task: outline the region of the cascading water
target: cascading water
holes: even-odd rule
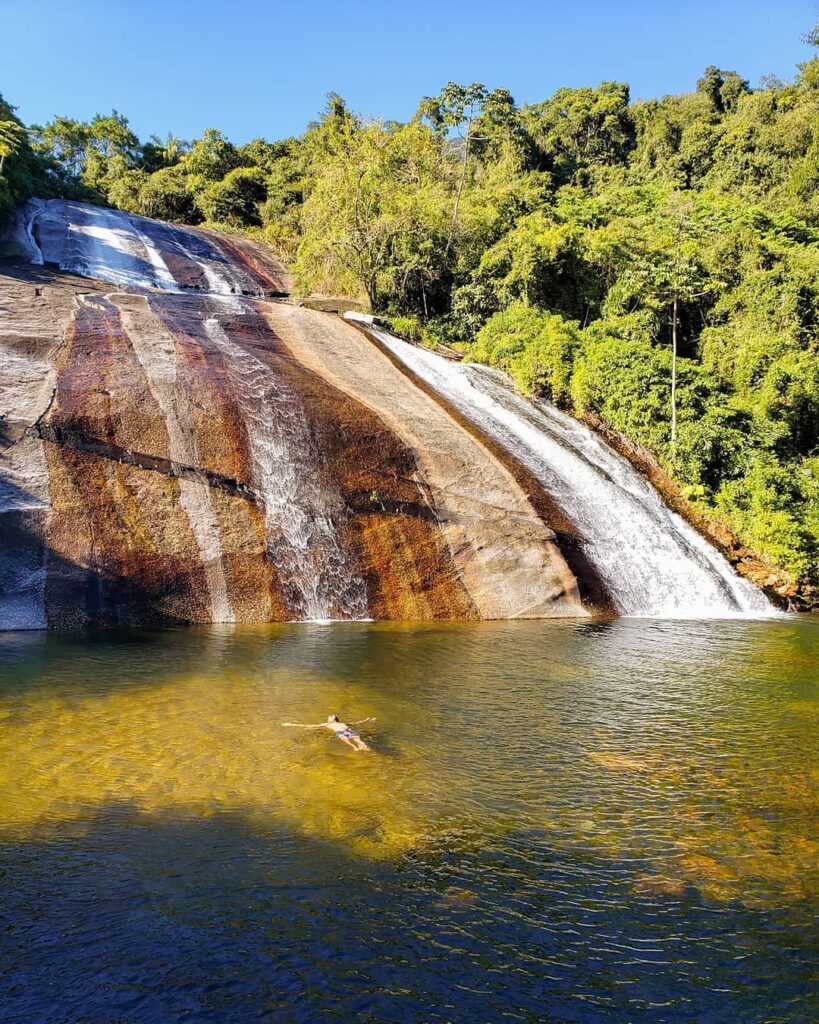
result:
[[[254,313],[244,294],[265,295],[265,279],[243,258],[205,233],[71,201],[51,200],[25,203],[12,225],[17,251],[35,263],[45,262],[133,289],[207,293],[205,323],[209,339],[224,356],[240,414],[245,418],[255,479],[264,504],[267,556],[276,566],[293,618],[322,619],[367,617],[366,585],[355,573],[336,534],[346,512],[340,493],[324,482],[321,461],[297,392],[230,335],[230,319]],[[578,529],[586,558],[606,586],[616,609],[622,614],[687,617],[774,613],[761,591],[734,573],[729,564],[691,527],[666,507],[660,497],[635,469],[581,425],[545,403],[531,402],[515,394],[505,376],[481,367],[457,364],[379,332],[381,342],[428,384],[515,456],[543,485]],[[233,618],[217,521],[205,481],[185,481],[179,492],[205,567],[214,619]],[[186,443],[186,415],[177,410],[170,365],[152,341],[143,346],[136,340],[136,352],[167,423],[173,458],[186,464],[197,464],[198,453]],[[41,546],[31,543],[31,553],[13,569],[16,591],[33,594],[31,608],[18,596],[19,615],[38,620],[44,576]],[[47,493],[37,490],[35,505],[22,507],[19,495],[9,507],[9,516],[44,518],[50,508]],[[31,479],[33,461],[24,459],[20,441],[10,452],[26,466],[24,476]],[[20,422],[33,422],[40,398],[19,414]]]
[[[31,228],[36,229],[44,261],[56,263],[68,272],[110,281],[117,284],[139,287],[152,287],[170,291],[178,290],[175,281],[157,248],[146,234],[123,212],[70,201],[52,200],[40,206],[31,204]]]
[[[140,217],[130,217],[131,221],[141,234],[154,240],[163,251],[188,261],[199,269],[206,287],[202,290],[221,295],[242,295],[246,294],[262,296],[264,292],[260,285],[245,271],[231,262],[228,258],[206,239],[190,230]]]
[[[510,451],[553,496],[582,535],[585,554],[608,587],[617,611],[625,615],[690,618],[774,614],[773,608],[760,590],[734,572],[728,562],[683,519],[668,509],[655,489],[624,459],[597,438],[590,430],[545,402],[534,403],[516,394],[506,376],[478,365],[458,363],[399,340],[385,332],[375,331],[380,341],[410,369],[474,423]]]
[[[263,288],[241,267],[234,265],[225,253],[207,238],[192,231],[124,212],[67,200],[32,200],[22,207],[14,226],[20,250],[28,250],[32,262],[57,263],[62,270],[111,282],[120,285],[176,292],[192,289],[219,294],[263,294]],[[178,281],[167,264],[172,258],[184,272]]]
[[[336,536],[335,523],[345,514],[340,494],[322,484],[321,457],[316,448],[298,396],[280,380],[274,379],[268,367],[228,337],[218,319],[209,317],[204,324],[209,337],[226,358],[227,371],[248,428],[248,437],[258,488],[264,500],[267,557],[280,570],[282,587],[295,618],[310,620],[363,619],[368,615],[366,588],[363,580],[354,572]],[[226,300],[235,315],[240,299]]]

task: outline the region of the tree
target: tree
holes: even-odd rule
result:
[[[654,311],[660,321],[669,314],[671,340],[670,431],[672,458],[676,447],[678,411],[677,399],[678,379],[678,360],[680,352],[680,316],[683,305],[691,306],[699,299],[713,292],[718,285],[703,268],[700,255],[702,228],[696,218],[695,205],[689,196],[676,192],[670,194],[662,205],[656,210],[652,219],[642,224],[643,236],[633,238],[630,265],[621,278],[618,294],[620,305],[633,309],[637,305],[647,306]]]
[[[119,156],[135,162],[139,155],[139,140],[130,128],[127,118],[120,114],[115,110],[109,115],[95,115],[89,126],[89,134],[90,144],[103,158],[108,159]]]
[[[736,111],[742,96],[750,93],[749,82],[734,71],[724,71],[723,76],[723,82],[720,91],[720,97],[722,102],[723,110],[730,113]]]
[[[53,161],[33,149],[31,140],[37,133],[26,128],[15,113],[16,109],[0,95],[0,229],[8,215],[21,203],[33,195],[48,197],[58,194],[63,184]]]
[[[278,163],[291,154],[292,146],[294,140],[290,139],[274,142],[270,142],[261,138],[257,138],[239,148],[238,153],[243,165],[259,167],[267,174],[273,173]]]
[[[446,253],[451,247],[457,225],[462,195],[466,180],[475,125],[487,101],[489,95],[485,86],[478,82],[466,87],[450,81],[436,98],[424,97],[419,108],[419,115],[428,121],[435,132],[443,133],[454,131],[463,143],[461,159],[462,167],[455,198],[453,213],[446,244]]]
[[[532,160],[532,144],[524,125],[521,115],[510,92],[499,87],[488,94],[473,128],[472,152],[483,162],[502,159],[504,153],[510,152],[516,156],[521,170],[528,168]]]
[[[140,187],[138,199],[140,211],[144,215],[170,221],[186,223],[196,223],[202,219],[197,208],[190,178],[179,164],[171,167],[163,168],[148,176]]]
[[[516,382],[524,391],[544,395],[560,405],[568,402],[574,359],[580,340],[577,324],[558,315],[532,308],[521,303],[514,303],[507,309],[497,313],[483,326],[469,352],[471,358],[497,366],[511,373]]]
[[[166,167],[174,166],[190,148],[188,143],[168,132],[164,141],[158,135],[152,135],[147,143],[142,146],[141,164],[144,169],[150,172]]]
[[[131,168],[123,171],[114,178],[107,186],[107,199],[114,207],[134,213],[143,213],[141,201],[141,192],[149,178],[148,174],[140,168]]]
[[[210,183],[198,199],[198,204],[206,219],[233,225],[239,227],[245,225],[261,225],[261,219],[259,209],[266,197],[265,175],[259,167],[240,167],[231,171],[220,181]]]
[[[65,169],[70,176],[77,177],[81,174],[85,163],[87,148],[91,138],[90,125],[68,117],[58,116],[42,128],[35,127],[34,132],[36,141],[35,148],[41,153],[52,158]]]
[[[411,276],[431,275],[443,252],[448,192],[440,183],[441,155],[439,142],[426,126],[416,122],[400,127],[388,127],[377,122],[353,131],[346,122],[338,126],[339,134],[336,140],[326,139],[328,146],[321,174],[305,200],[302,217],[303,236],[294,269],[299,282],[306,287],[361,287],[373,309],[380,308],[383,289],[392,288],[394,293],[406,287]]]
[[[239,166],[240,160],[238,152],[231,142],[217,129],[207,128],[201,139],[196,141],[184,159],[185,169],[189,174],[199,176],[205,183],[221,180],[230,171]]]
[[[623,83],[603,82],[598,88],[559,89],[551,99],[523,110],[523,120],[539,155],[542,166],[554,174],[560,184],[570,181],[579,172],[593,164],[605,166],[625,163],[634,145],[634,126],[629,107],[629,87]]]
[[[518,220],[514,227],[484,253],[478,269],[478,279],[491,282],[500,306],[519,300],[525,305],[532,304],[552,308],[561,303],[561,291],[573,290],[573,284],[563,272],[576,256],[581,232],[576,226],[563,224],[552,214],[542,211],[537,211]]]
[[[712,110],[720,115],[724,112],[724,105],[721,91],[724,84],[723,75],[719,68],[710,64],[705,70],[702,77],[697,81],[696,88],[707,100]]]
[[[0,120],[0,174],[2,174],[5,160],[18,152],[27,138],[26,130],[17,120]]]

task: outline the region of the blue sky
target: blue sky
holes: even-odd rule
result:
[[[59,0],[0,0],[0,90],[27,123],[44,121],[57,112],[84,119],[116,107],[142,138],[169,131],[189,139],[210,126],[218,127],[239,143],[259,135],[275,139],[300,132],[322,107],[328,90],[341,93],[353,109],[370,116],[409,118],[422,95],[436,93],[448,79],[507,87],[520,103],[544,98],[561,85],[577,86],[612,79],[629,81],[635,98],[689,90],[706,64],[737,70],[754,84],[766,73],[792,78],[796,63],[810,55],[800,36],[819,18],[816,4],[789,0],[593,0],[466,2],[460,0],[304,1],[279,4],[257,0]]]

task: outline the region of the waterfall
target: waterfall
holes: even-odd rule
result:
[[[237,265],[211,240],[189,229],[139,217],[132,216],[130,220],[139,233],[154,238],[164,253],[174,256],[195,266],[200,272],[206,287],[195,289],[221,295],[264,295],[263,287],[242,267]]]
[[[159,251],[150,238],[134,224],[128,214],[83,203],[51,199],[41,207],[32,209],[32,226],[36,223],[42,256],[46,262],[57,263],[61,269],[73,273],[109,281],[119,285],[157,288],[170,291],[178,290],[175,281]]]
[[[208,238],[193,231],[123,212],[74,201],[53,199],[46,201],[31,201],[23,206],[10,226],[18,251],[25,252],[32,263],[55,263],[64,271],[108,281],[119,285],[179,292],[189,288],[219,294],[263,294],[264,288],[243,267],[234,265],[227,254]],[[168,265],[168,260],[174,260],[179,279]],[[34,236],[35,228],[39,236],[39,245]]]
[[[264,500],[267,557],[279,570],[282,589],[295,618],[320,621],[335,619],[364,619],[368,613],[365,581],[356,575],[337,537],[335,525],[346,512],[340,495],[335,489],[323,484],[321,455],[316,446],[298,396],[260,360],[230,339],[216,317],[204,321],[208,336],[225,357],[227,372],[246,425],[256,485]],[[237,299],[229,300],[231,312]]]
[[[657,491],[625,460],[580,423],[545,402],[532,402],[515,393],[509,379],[499,372],[472,364],[458,363],[375,330],[380,341],[410,369],[474,423],[513,454],[552,495],[581,534],[584,552],[607,586],[617,610],[622,615],[691,618],[775,614],[771,605],[759,588],[737,575],[724,557],[664,503]]]

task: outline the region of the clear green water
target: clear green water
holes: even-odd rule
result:
[[[565,622],[412,626],[357,624],[66,636],[9,633],[0,637],[0,1016],[2,1022],[343,1021],[807,1022],[819,1019],[819,623],[809,618],[762,622]],[[332,710],[350,719],[373,715],[372,754],[355,754],[329,736],[280,728],[282,720],[320,721]]]

